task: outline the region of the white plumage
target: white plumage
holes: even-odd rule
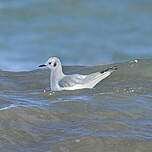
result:
[[[50,85],[51,90],[53,91],[68,90],[72,90],[88,88],[92,88],[98,83],[102,80],[109,76],[110,74],[116,70],[116,67],[109,68],[101,72],[98,72],[87,75],[74,74],[72,75],[65,75],[62,71],[62,66],[60,60],[56,57],[50,57],[46,63],[46,64],[38,66],[41,67],[45,66],[47,67],[51,70]]]

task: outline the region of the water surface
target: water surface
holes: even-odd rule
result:
[[[129,152],[135,151],[142,152],[149,152],[152,148],[152,132],[151,134],[152,126],[152,88],[151,84],[152,80],[152,60],[136,60],[117,64],[118,70],[109,77],[100,83],[93,89],[87,89],[71,91],[67,91],[53,92],[49,91],[49,71],[44,69],[27,72],[14,72],[0,71],[0,131],[0,146],[2,152],[8,151],[41,152],[47,151],[60,152],[80,152],[84,151],[89,152],[116,152],[124,151]],[[106,66],[84,67],[64,67],[64,72],[68,74],[77,73],[86,74],[97,71],[101,71],[110,65]]]
[[[106,0],[96,0],[92,1],[86,0],[70,0],[24,0],[1,0],[0,5],[0,69],[12,71],[27,71],[35,69],[36,66],[46,61],[51,56],[56,56],[60,57],[64,65],[92,65],[116,63],[122,61],[122,62],[138,58],[152,58],[152,45],[151,41],[152,29],[152,8],[151,10],[152,0],[126,0],[116,0],[111,2]]]

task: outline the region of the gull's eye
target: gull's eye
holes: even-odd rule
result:
[[[51,62],[49,62],[49,65],[51,65]]]
[[[53,66],[56,67],[57,63],[55,62]]]

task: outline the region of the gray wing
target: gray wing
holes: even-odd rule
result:
[[[74,74],[72,75],[68,75],[63,77],[58,83],[60,87],[71,87],[77,84],[83,84],[84,82],[85,77],[86,79],[86,75]]]
[[[109,68],[101,72],[98,72],[87,75],[84,75],[76,74],[64,76],[59,82],[59,86],[62,87],[71,87],[78,84],[82,84],[83,86],[83,84],[87,85],[86,84],[91,87],[92,87],[102,80],[109,76],[110,74],[116,70],[118,69],[114,67],[111,68]]]
[[[101,76],[101,73],[99,72],[95,73],[94,73],[87,75],[82,75],[78,74],[68,75],[64,77],[60,80],[58,84],[59,84],[60,87],[71,87],[78,84],[84,84],[88,83],[93,80],[94,80],[100,76]]]

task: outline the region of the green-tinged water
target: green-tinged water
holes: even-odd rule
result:
[[[38,70],[27,72],[14,72],[0,71],[0,146],[1,152],[73,152],[135,152],[150,152],[152,148],[152,84],[152,60],[136,60],[117,64],[118,70],[109,77],[100,83],[93,89],[89,89],[70,91],[65,91],[55,92],[47,91],[49,86],[49,70]],[[105,66],[91,67],[64,67],[64,72],[68,74],[75,73],[87,74],[97,71],[101,71],[110,65]]]

